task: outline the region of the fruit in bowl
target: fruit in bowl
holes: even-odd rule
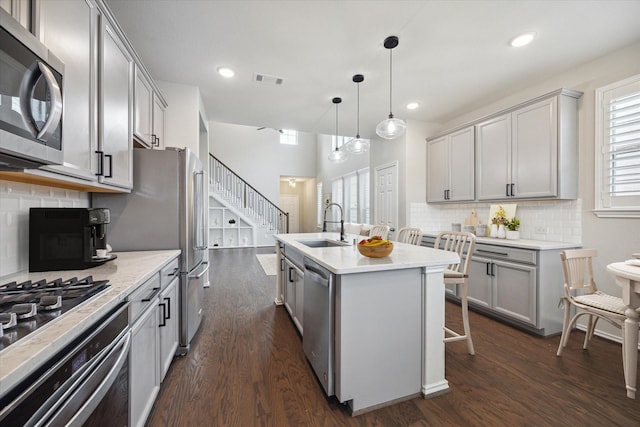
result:
[[[380,258],[388,256],[393,250],[393,244],[391,241],[382,239],[381,236],[373,236],[368,239],[364,239],[359,242],[357,246],[359,252],[363,255],[369,257],[376,258]]]

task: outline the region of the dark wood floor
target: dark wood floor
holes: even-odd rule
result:
[[[595,337],[588,351],[581,350],[583,332],[575,331],[562,357],[555,356],[559,337],[542,338],[525,333],[472,312],[470,316],[476,356],[468,355],[463,342],[446,344],[446,374],[451,392],[432,399],[417,398],[351,418],[347,409],[334,398],[325,398],[304,355],[300,339],[284,307],[273,305],[275,277],[265,275],[255,257],[256,253],[274,252],[269,248],[256,249],[226,249],[212,252],[212,286],[205,290],[204,321],[188,355],[175,359],[168,373],[148,422],[152,426],[508,426],[640,426],[640,397],[636,400],[626,399],[620,345]],[[459,327],[459,307],[447,302],[447,324]]]

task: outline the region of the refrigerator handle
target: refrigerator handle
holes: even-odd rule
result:
[[[195,228],[194,232],[195,250],[204,250],[208,249],[207,238],[207,231],[205,227],[204,214],[204,171],[196,171],[194,174],[195,195],[194,208],[194,219]]]
[[[204,276],[207,272],[209,270],[209,266],[207,262],[206,264],[207,264],[205,269],[198,274],[196,275],[190,275],[189,274],[188,279],[193,279],[197,280]],[[203,264],[205,264],[204,262]]]

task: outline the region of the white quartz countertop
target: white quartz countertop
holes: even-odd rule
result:
[[[440,267],[450,264],[454,264],[460,262],[457,254],[436,249],[394,242],[394,249],[389,256],[381,258],[371,258],[361,255],[353,243],[354,239],[359,242],[364,236],[356,235],[347,235],[346,240],[350,244],[346,246],[319,248],[311,248],[300,242],[306,240],[339,240],[339,233],[292,233],[275,235],[276,240],[301,252],[335,274],[347,274],[422,267]]]
[[[96,321],[113,309],[137,288],[180,254],[180,250],[122,252],[116,253],[117,258],[100,266],[88,269],[34,273],[25,272],[1,278],[3,282],[62,278],[67,279],[73,277],[83,278],[91,274],[95,280],[109,280],[111,286],[102,292],[52,321],[0,352],[0,397],[48,360],[52,356],[79,336]]]
[[[487,237],[476,237],[476,242],[478,243],[501,246],[537,250],[553,250],[564,249],[579,248],[583,245],[576,243],[562,242],[521,239],[515,240],[502,239]],[[438,233],[424,233],[423,236],[435,238]]]

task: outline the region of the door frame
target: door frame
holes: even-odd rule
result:
[[[394,191],[396,195],[396,201],[398,201],[398,196],[399,166],[399,162],[396,160],[391,162],[376,166],[374,169],[374,199],[375,203],[374,208],[374,217],[372,223],[377,225],[378,221],[378,182],[379,175],[381,170],[391,167],[395,167],[396,171],[396,175],[395,186]],[[399,220],[398,215],[398,205],[396,202],[395,208],[394,206],[396,222],[400,221]],[[398,224],[394,225],[397,229]]]

